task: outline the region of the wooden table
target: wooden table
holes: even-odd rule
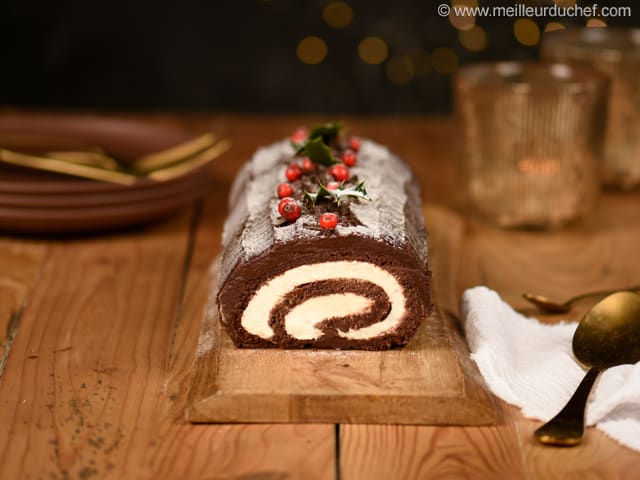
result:
[[[505,478],[637,478],[640,456],[591,428],[583,445],[572,449],[545,448],[532,442],[532,430],[540,423],[524,419],[516,409],[498,401],[500,423],[491,427],[429,427],[378,425],[191,425],[185,421],[184,413],[202,312],[207,294],[209,264],[218,252],[229,184],[237,168],[258,146],[289,134],[299,124],[314,122],[316,118],[229,115],[191,116],[160,115],[143,117],[154,121],[180,123],[194,129],[210,128],[234,140],[234,148],[215,164],[212,191],[205,201],[151,227],[114,234],[61,239],[0,237],[0,256],[0,478],[84,478],[276,479]],[[640,265],[637,242],[640,237],[640,194],[607,194],[596,213],[584,223],[560,233],[505,232],[487,227],[438,207],[427,207],[427,216],[450,228],[456,253],[448,272],[454,286],[440,297],[446,307],[454,309],[461,290],[482,283],[496,289],[517,307],[524,307],[518,296],[525,289],[562,296],[589,288],[639,283]],[[411,162],[422,179],[425,201],[462,212],[462,202],[452,150],[456,135],[447,119],[385,117],[345,119],[353,131],[385,143]]]

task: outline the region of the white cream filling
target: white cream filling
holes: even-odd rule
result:
[[[286,294],[302,284],[326,280],[363,280],[376,284],[386,292],[391,305],[389,313],[383,321],[358,329],[350,329],[346,332],[338,331],[339,335],[348,339],[368,339],[377,337],[392,331],[401,323],[406,311],[406,302],[403,288],[392,274],[372,263],[357,261],[336,261],[302,265],[289,270],[271,279],[259,288],[249,302],[241,318],[241,324],[246,331],[265,339],[269,339],[275,334],[269,324],[269,315],[274,306],[280,302]],[[353,294],[335,294],[340,297],[340,302],[332,295],[313,297],[298,305],[287,314],[284,325],[288,333],[298,339],[307,340],[319,337],[323,333],[314,326],[326,319],[358,313],[369,307],[369,302],[365,307],[364,300],[371,302],[368,298]],[[358,298],[357,303],[353,304],[351,295]],[[299,313],[295,313],[290,319],[291,314],[300,308]],[[312,310],[314,315],[307,316]],[[336,309],[331,305],[334,301]],[[314,302],[315,297],[320,300]]]
[[[290,310],[285,317],[285,328],[288,334],[297,339],[303,340],[319,338],[324,332],[314,327],[315,325],[329,318],[341,317],[349,315],[355,315],[366,312],[371,306],[372,302],[369,298],[352,293],[344,293],[340,294],[333,294],[313,297]]]

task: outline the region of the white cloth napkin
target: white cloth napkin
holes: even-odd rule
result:
[[[464,292],[461,304],[462,317],[471,353],[491,391],[502,399],[521,408],[525,416],[547,421],[560,411],[574,392],[586,372],[575,359],[572,353],[572,337],[577,326],[576,322],[546,325],[533,318],[528,318],[513,310],[496,292],[485,287],[475,287]],[[586,424],[595,426],[617,441],[640,452],[640,361],[634,365],[623,365],[602,372],[592,392],[587,407]]]

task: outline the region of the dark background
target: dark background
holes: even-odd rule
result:
[[[477,18],[475,24],[486,34],[486,45],[476,43],[471,51],[461,40],[464,33],[436,12],[441,1],[398,0],[388,1],[345,0],[354,16],[344,28],[332,28],[323,17],[330,0],[246,0],[221,2],[200,0],[162,1],[158,0],[66,1],[1,0],[0,7],[0,104],[5,106],[129,110],[252,111],[342,113],[443,113],[450,110],[450,78],[459,65],[478,60],[536,59],[538,43],[525,45],[514,35],[515,18]],[[358,47],[364,37],[376,36],[386,43],[389,55],[380,64],[367,64],[360,58]],[[297,53],[299,43],[307,36],[317,36],[326,43],[327,55],[317,64],[303,63]],[[554,20],[568,26],[586,26],[588,18],[532,18],[541,32]],[[606,18],[607,25],[640,25],[640,4],[630,18]],[[480,0],[480,5],[507,5],[515,3]],[[629,2],[598,1],[598,5],[633,5]],[[553,5],[553,1],[522,1],[530,5]]]

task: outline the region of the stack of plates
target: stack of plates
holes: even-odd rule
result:
[[[106,183],[0,164],[0,231],[39,233],[66,233],[99,231],[130,226],[155,220],[173,212],[202,196],[210,186],[209,164],[173,179],[161,182],[145,179],[128,186]],[[0,118],[0,139],[27,135],[34,138],[68,139],[68,143],[95,145],[122,159],[134,159],[184,142],[195,136],[180,129],[127,120],[85,116],[33,115],[9,115]]]

